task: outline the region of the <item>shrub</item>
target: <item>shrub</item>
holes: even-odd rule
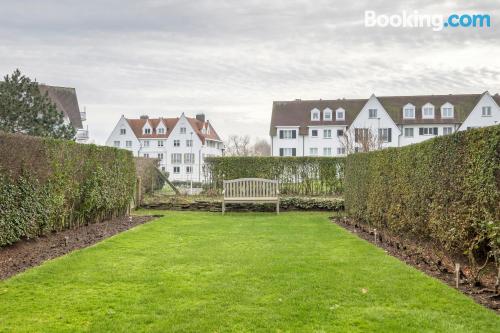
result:
[[[478,258],[486,259],[495,256],[498,265],[500,242],[500,126],[470,130],[432,139],[419,144],[367,153],[357,153],[347,157],[345,177],[345,204],[347,212],[353,217],[372,226],[389,230],[405,237],[429,241],[449,253],[462,253],[466,254],[473,269],[477,272],[480,265],[476,262]]]
[[[158,164],[159,160],[150,158],[142,157],[134,157],[134,162],[135,164],[137,177],[141,177],[141,189],[142,193],[151,193],[156,190],[163,188],[167,178],[158,168]]]
[[[126,212],[133,197],[135,182],[135,169],[131,152],[108,147],[98,147],[94,145],[83,145],[68,141],[44,138],[37,138],[25,135],[0,133],[0,246],[13,243],[24,237],[32,238],[51,231],[55,231],[87,223],[97,222]]]
[[[211,157],[206,160],[204,174],[207,180],[207,185],[208,189],[216,189],[220,192],[222,188],[222,184],[223,180],[227,180],[241,178],[256,178],[275,179],[279,180],[281,193],[285,195],[333,195],[341,193],[343,189],[344,164],[345,158],[321,157]]]

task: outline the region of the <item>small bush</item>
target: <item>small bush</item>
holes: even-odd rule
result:
[[[135,182],[135,169],[132,156],[130,152],[113,148],[79,144],[69,141],[33,137],[22,135],[0,133],[0,246],[10,244],[24,237],[33,238],[42,234],[88,223],[96,222],[125,213],[133,197]]]

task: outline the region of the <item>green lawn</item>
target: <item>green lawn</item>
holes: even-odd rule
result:
[[[230,214],[183,212],[163,212],[166,216],[111,238],[92,247],[72,253],[0,283],[0,332],[232,332],[236,331],[293,332],[499,332],[500,316],[478,305],[460,293],[387,255],[381,250],[330,223],[325,213],[284,213],[278,216],[270,213]]]

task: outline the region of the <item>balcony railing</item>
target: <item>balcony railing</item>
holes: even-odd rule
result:
[[[76,140],[79,141],[85,141],[89,139],[89,133],[88,129],[78,129],[76,135]]]
[[[86,111],[82,111],[81,113],[80,111],[81,121],[86,121]]]

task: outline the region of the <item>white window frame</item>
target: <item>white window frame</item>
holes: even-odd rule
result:
[[[151,128],[147,127],[143,129],[143,134],[151,134]]]
[[[120,141],[114,141],[113,145],[114,143],[114,147],[120,147]]]
[[[316,138],[319,136],[319,130],[317,129],[311,129],[311,137]],[[316,132],[316,135],[313,134],[313,132]]]
[[[171,163],[174,164],[182,164],[182,154],[180,153],[172,153],[171,156]]]
[[[453,134],[453,127],[449,126],[445,127],[443,127],[443,135],[446,135]]]
[[[280,148],[283,149],[283,155],[281,156],[286,157],[290,157],[294,156],[293,153],[293,148]]]
[[[414,137],[414,135],[415,129],[411,127],[408,127],[404,128],[404,137],[410,138]],[[411,129],[411,135],[407,135],[407,131],[410,131]]]
[[[311,111],[311,121],[321,121],[321,113],[319,109],[315,108],[312,110]]]
[[[318,148],[314,147],[310,147],[309,150],[309,156],[318,156]]]
[[[148,140],[144,140],[143,143],[143,147],[150,147],[150,141]]]
[[[125,128],[121,128],[120,131],[120,135],[126,135],[126,129]]]
[[[173,144],[174,147],[180,147],[180,140],[178,139],[174,139]]]
[[[435,106],[430,103],[428,103],[423,106],[422,107],[422,119],[434,119],[435,117]],[[432,115],[426,115],[426,110],[430,110],[432,111]]]
[[[481,110],[481,116],[484,117],[491,117],[492,115],[492,107],[490,106],[483,106]],[[485,110],[487,110],[486,114],[485,111]]]
[[[332,156],[332,148],[330,147],[324,147],[323,150],[323,156]]]
[[[337,154],[340,155],[345,155],[346,153],[346,148],[344,147],[338,147],[337,150]]]
[[[158,153],[157,155],[159,160],[163,160],[164,155],[162,154],[164,153]]]
[[[281,130],[283,134],[283,138],[280,138],[284,140],[294,139],[293,136],[293,132],[296,132],[296,129],[281,129],[280,132]],[[295,135],[296,137],[296,134]]]
[[[163,127],[161,127],[157,129],[159,135],[160,134],[165,134],[165,128]]]
[[[158,140],[157,143],[158,147],[164,147],[164,140]]]
[[[125,143],[128,148],[132,147],[133,144],[131,140],[127,140]]]
[[[323,129],[323,138],[326,139],[331,139],[332,137],[332,129]]]
[[[185,169],[187,174],[192,174],[193,172],[193,166],[189,165],[188,167],[187,165]]]
[[[342,108],[338,108],[336,111],[336,120],[339,121],[344,121],[345,119],[345,110]]]
[[[403,119],[415,119],[415,106],[413,104],[409,103],[403,107]],[[407,116],[407,111],[411,111],[412,116]]]
[[[368,115],[369,119],[377,119],[378,111],[379,110],[375,108],[372,108],[368,109]],[[376,114],[372,115],[372,113],[373,112]]]
[[[186,131],[186,127],[180,127],[180,134],[186,134],[187,130]]]
[[[192,147],[193,143],[193,140],[192,139],[188,139],[187,141],[186,139],[186,147]]]
[[[180,166],[174,166],[173,169],[173,173],[175,174],[179,174],[180,172]]]
[[[195,162],[195,154],[193,153],[184,153],[184,164],[194,164]]]
[[[379,137],[380,142],[382,142],[387,143],[389,139],[389,128],[379,128],[379,133],[381,133],[381,137]]]
[[[450,103],[445,103],[445,104],[441,106],[441,118],[449,119],[454,118],[454,106]],[[445,115],[445,112],[448,112],[448,109],[451,114],[449,114]]]
[[[323,120],[326,121],[332,121],[333,119],[333,113],[331,109],[327,108],[324,110],[323,111]]]

